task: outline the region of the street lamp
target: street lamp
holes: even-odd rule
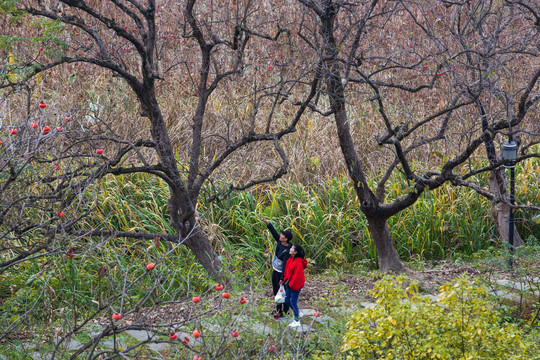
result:
[[[510,168],[510,197],[509,218],[509,226],[508,239],[510,250],[510,254],[509,265],[512,269],[512,259],[514,247],[514,217],[513,208],[515,195],[515,167],[517,156],[517,144],[510,137],[508,142],[504,142],[502,152],[505,168]]]

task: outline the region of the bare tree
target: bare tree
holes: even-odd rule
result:
[[[402,272],[402,266],[387,224],[387,219],[411,206],[428,190],[436,189],[446,182],[471,188],[496,204],[509,202],[504,193],[490,192],[476,176],[500,168],[502,161],[491,157],[491,163],[485,163],[481,151],[484,144],[493,144],[499,134],[520,133],[522,145],[519,160],[540,156],[531,146],[538,142],[538,134],[527,131],[538,117],[539,86],[538,5],[533,1],[477,2],[430,1],[426,2],[384,1],[377,0],[353,2],[322,0],[298,0],[307,9],[306,20],[299,33],[321,62],[325,85],[322,89],[328,96],[329,106],[321,102],[312,104],[312,109],[335,120],[340,145],[347,168],[376,247],[381,271]],[[396,172],[409,184],[409,191],[389,200],[385,185]],[[376,137],[355,139],[351,127],[356,123],[368,128],[372,121]],[[366,153],[377,150],[387,157],[381,167],[370,164]],[[374,186],[369,181],[369,169],[386,168]],[[483,103],[490,103],[486,111],[479,116],[478,110]],[[357,115],[352,108],[365,113]],[[432,169],[426,164],[436,164]],[[527,207],[538,210],[538,206]]]
[[[59,177],[38,179],[42,181],[58,181],[73,193],[68,197],[65,188],[54,188],[50,196],[65,209],[74,203],[85,187],[80,184],[82,171],[90,184],[109,174],[116,175],[144,172],[160,178],[167,183],[170,193],[168,208],[173,234],[109,231],[101,229],[82,229],[76,225],[83,214],[76,214],[59,228],[68,236],[107,236],[149,239],[156,237],[186,244],[213,278],[224,280],[220,260],[198,224],[196,205],[204,185],[216,171],[236,152],[258,142],[273,144],[275,157],[281,162],[272,164],[273,170],[247,182],[236,181],[224,190],[244,189],[257,184],[277,179],[287,172],[288,158],[280,143],[283,136],[292,132],[313,95],[310,91],[318,80],[309,71],[293,79],[283,65],[279,76],[267,77],[255,68],[245,54],[255,52],[257,47],[249,43],[257,41],[257,46],[280,43],[284,49],[291,48],[280,61],[284,65],[293,54],[287,30],[267,17],[265,25],[258,24],[261,9],[249,1],[224,3],[218,7],[193,0],[162,5],[162,11],[157,10],[156,1],[107,1],[92,3],[68,0],[39,2],[29,1],[5,2],[2,7],[18,26],[4,28],[10,49],[6,45],[4,53],[13,52],[2,70],[1,89],[18,89],[32,79],[60,67],[74,64],[87,71],[89,65],[123,80],[134,94],[141,116],[149,120],[149,136],[143,133],[138,140],[114,132],[121,124],[107,123],[97,124],[97,132],[78,133],[77,146],[69,144],[73,154],[64,154],[65,148],[58,145],[54,156],[49,152],[47,167],[54,161],[78,163],[81,169]],[[189,158],[185,167],[180,167],[159,97],[159,84],[177,76],[177,91],[195,96],[197,101],[191,120],[192,129],[187,144],[181,144],[181,149]],[[27,111],[9,125],[20,130],[18,141],[9,145],[10,151],[21,152],[30,144],[35,144],[35,150],[23,162],[5,147],[2,153],[2,172],[8,174],[2,192],[24,190],[15,186],[29,164],[43,165],[39,157],[47,141],[26,136],[38,105],[28,99]],[[230,118],[209,126],[208,101],[221,84],[229,84],[251,75],[252,88],[245,91],[250,94],[252,110],[242,123]],[[270,102],[279,103],[294,91],[294,84],[300,84],[306,97],[304,104],[288,122],[274,122],[274,111],[265,116],[266,126],[260,127],[258,109]],[[11,223],[6,231],[19,237],[42,228],[47,237],[54,237],[58,230],[51,232],[47,225],[51,220],[36,222]],[[3,204],[0,225],[4,226],[15,210],[38,204],[39,194],[34,198],[13,196],[10,201]],[[29,250],[20,250],[18,255],[1,263],[0,272],[49,246],[48,241],[32,244]],[[113,144],[108,152],[97,157],[87,145],[95,141]],[[42,21],[38,29],[27,27],[18,19],[29,16]],[[165,45],[170,38],[187,44],[182,50]],[[39,50],[32,48],[30,37],[41,40]],[[170,29],[159,25],[163,18],[176,25]],[[35,32],[25,37],[13,36],[26,31]],[[66,176],[78,180],[62,184]],[[79,121],[83,121],[85,110],[80,109]],[[61,132],[52,130],[46,139]],[[202,152],[211,145],[212,153]],[[52,212],[51,208],[42,208],[44,212]],[[50,140],[59,145],[62,140]]]

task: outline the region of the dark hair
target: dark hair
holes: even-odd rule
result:
[[[288,230],[284,230],[283,232],[282,230],[282,233],[287,239],[289,243],[293,238],[293,234],[292,232]]]
[[[294,256],[296,259],[296,257],[301,258],[305,258],[305,252],[303,248],[300,245],[296,244],[291,245],[294,246],[296,253]]]

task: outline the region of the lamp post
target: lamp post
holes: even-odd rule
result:
[[[503,147],[502,153],[504,162],[504,167],[510,169],[510,196],[509,219],[509,226],[508,239],[510,250],[510,254],[509,265],[511,269],[512,267],[514,246],[514,217],[513,208],[515,196],[515,168],[517,156],[517,145],[512,139],[511,134],[508,142],[504,142]]]

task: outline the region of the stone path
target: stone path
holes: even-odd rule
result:
[[[294,328],[288,326],[292,319],[284,319],[266,324],[254,319],[245,316],[237,318],[238,330],[247,331],[251,331],[261,335],[266,335],[275,334],[279,332],[294,331],[300,333],[313,332],[318,330],[312,325],[330,323],[336,320],[324,314],[319,317],[313,317],[313,309],[302,309],[301,311],[305,314],[301,321],[302,326]],[[510,299],[518,302],[524,294],[530,294],[539,297],[540,278],[529,278],[522,281],[516,281],[501,279],[496,281],[496,287],[491,291],[494,296],[505,299]],[[151,331],[137,330],[128,330],[123,333],[140,342],[149,340],[152,341],[145,345],[147,349],[159,352],[167,349],[171,346],[171,342],[166,338]],[[83,345],[78,339],[72,339],[64,343],[64,351],[74,351],[81,348]],[[187,336],[192,344],[197,344],[199,340],[194,338],[191,333],[177,332],[178,337],[176,341],[180,341]],[[29,357],[36,360],[46,359],[50,359],[50,354],[45,354],[38,352],[32,352]],[[114,345],[113,340],[105,340],[100,342],[99,347],[103,349],[112,349]],[[219,328],[207,322],[204,326],[206,331],[213,332],[211,331],[219,332]],[[100,333],[101,327],[94,325],[88,335],[94,337]],[[372,302],[363,302],[358,305],[364,308],[370,308],[376,305]],[[434,302],[438,301],[438,295],[424,295]],[[345,312],[350,313],[356,310],[356,308],[343,309]],[[0,355],[0,360],[7,360],[6,356]]]
[[[313,309],[303,309],[301,310],[305,315],[301,320],[301,326],[294,328],[288,326],[292,319],[285,319],[278,321],[272,320],[271,325],[262,323],[259,321],[248,317],[242,316],[238,318],[238,328],[247,331],[251,331],[261,335],[269,335],[287,331],[293,331],[299,333],[313,332],[317,330],[312,326],[315,322],[321,324],[335,320],[325,314],[319,317],[313,317]],[[171,347],[172,345],[170,340],[149,330],[127,330],[122,333],[140,342],[151,341],[144,345],[146,349],[158,352],[165,350]],[[70,352],[80,349],[83,345],[78,339],[71,339],[64,342],[63,350]],[[189,338],[191,345],[196,345],[200,340],[193,337],[191,333],[177,332],[177,342],[186,337]],[[38,360],[50,359],[51,354],[45,354],[36,351],[28,355],[31,359]],[[102,340],[99,344],[98,348],[103,349],[114,349],[114,340]],[[95,337],[101,333],[102,328],[94,324],[88,335],[91,337]],[[204,327],[207,332],[218,332],[220,328],[215,325],[205,322]],[[123,340],[116,343],[127,343],[131,340]],[[2,355],[0,355],[0,360],[8,360]]]

